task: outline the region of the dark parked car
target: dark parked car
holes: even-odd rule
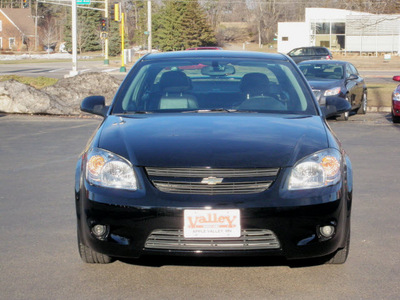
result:
[[[333,61],[306,61],[302,62],[298,65],[308,81],[320,106],[325,110],[327,97],[334,96],[342,97],[351,104],[351,110],[361,114],[365,114],[367,110],[367,87],[363,79],[358,72],[354,65],[348,62],[331,60]],[[338,119],[343,120],[347,120],[351,112],[345,112],[338,116]]]
[[[282,256],[288,259],[301,259],[319,257],[330,263],[344,263],[348,255],[350,239],[350,220],[353,186],[351,162],[323,116],[308,84],[294,63],[286,55],[245,52],[212,51],[182,51],[143,56],[133,67],[123,82],[110,107],[106,106],[102,95],[85,98],[80,106],[83,111],[103,116],[104,120],[90,140],[77,163],[75,193],[79,250],[83,261],[90,263],[108,263],[117,258],[135,258],[146,255],[225,256]],[[340,112],[351,108],[344,99],[336,97],[328,100],[330,107]]]
[[[392,106],[391,110],[392,114],[392,119],[393,123],[400,123],[400,84],[399,84],[392,94]],[[400,76],[394,76],[393,79],[394,80],[399,82],[400,80]]]
[[[296,48],[290,51],[288,54],[296,63],[298,63],[305,60],[330,60],[333,58],[332,54],[328,48],[322,47],[299,47],[301,48]]]

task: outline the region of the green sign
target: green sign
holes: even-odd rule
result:
[[[77,5],[90,5],[91,1],[92,0],[76,0]]]

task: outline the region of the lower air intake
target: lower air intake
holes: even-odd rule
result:
[[[185,238],[183,234],[183,230],[154,230],[149,236],[145,244],[145,248],[150,249],[177,250],[201,250],[205,251],[210,250],[252,250],[275,249],[280,249],[280,243],[276,236],[272,231],[264,229],[248,229],[246,230],[242,230],[242,235],[238,238],[223,238],[203,239]]]

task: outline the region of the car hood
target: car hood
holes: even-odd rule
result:
[[[324,90],[336,87],[338,87],[342,86],[342,81],[340,80],[323,80],[319,81],[311,80],[312,81],[308,81],[308,82],[312,89],[317,89]]]
[[[109,116],[102,125],[97,138],[98,147],[111,151],[128,159],[136,166],[171,167],[230,167],[235,168],[266,167],[284,167],[293,165],[297,160],[309,154],[328,147],[328,142],[326,128],[320,116],[273,115],[253,113],[214,113],[204,114],[182,113],[180,114],[161,114],[133,116]]]

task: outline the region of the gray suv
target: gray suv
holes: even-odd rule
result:
[[[333,57],[329,49],[328,49],[324,47],[299,47],[301,48],[296,48],[290,51],[287,55],[291,57],[296,63],[298,63],[305,60],[331,60]]]

